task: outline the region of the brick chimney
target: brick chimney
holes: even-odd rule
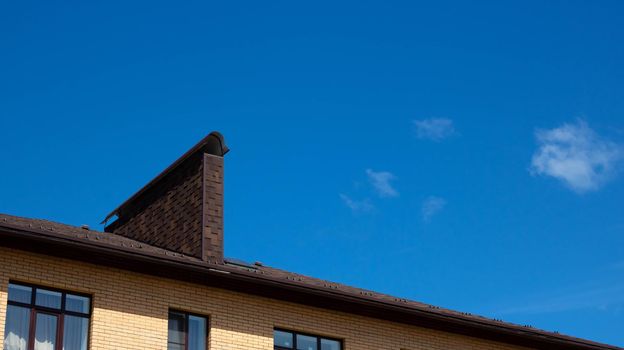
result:
[[[116,216],[116,220],[105,227],[105,231],[121,235],[159,247],[212,262],[223,263],[223,155],[229,151],[222,136],[219,132],[212,132],[136,193],[107,216],[104,223]]]

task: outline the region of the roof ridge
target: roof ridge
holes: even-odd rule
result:
[[[162,248],[114,233],[94,230],[87,226],[76,226],[46,219],[32,218],[10,215],[11,214],[0,213],[0,226],[7,226],[25,229],[33,229],[54,234],[61,234],[65,233],[65,238],[76,239],[84,239],[88,242],[111,243],[117,243],[116,245],[122,248],[152,250],[153,252],[175,257],[184,258],[191,260],[197,260],[196,258],[189,256],[170,250]]]

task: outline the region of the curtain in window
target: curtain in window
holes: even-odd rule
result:
[[[171,312],[169,315],[168,328],[168,350],[185,350],[185,315]]]
[[[296,335],[297,343],[297,350],[317,350],[317,338],[315,337],[298,334]]]
[[[59,292],[50,291],[42,289],[37,289],[36,296],[36,305],[52,308],[61,309],[61,304],[62,294]]]
[[[63,339],[63,350],[87,350],[88,319],[87,318],[65,315],[64,319],[63,332],[64,332]]]
[[[86,314],[89,313],[90,305],[90,300],[88,297],[78,296],[79,295],[66,294],[65,301],[65,310],[70,311],[78,312]]]
[[[30,315],[30,310],[28,309],[12,305],[8,305],[7,310],[5,328],[4,350],[26,350],[29,331]]]
[[[189,316],[188,343],[188,350],[206,350],[206,319],[202,317]]]
[[[57,322],[57,317],[53,315],[45,314],[41,313],[37,313],[36,317],[36,321],[35,338],[34,350],[54,350],[56,342]]]
[[[334,340],[322,339],[321,340],[321,350],[340,350],[340,342]]]

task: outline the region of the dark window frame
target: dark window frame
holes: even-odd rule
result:
[[[190,316],[199,317],[205,319],[205,349],[208,350],[209,348],[209,339],[210,319],[208,315],[205,315],[173,308],[169,308],[168,312],[168,316],[167,320],[169,320],[171,313],[174,313],[184,315],[184,338],[185,340],[184,349],[188,350],[189,344],[188,334],[189,322]],[[169,339],[167,339],[167,348],[169,345]]]
[[[321,340],[326,340],[335,341],[340,344],[340,350],[344,350],[344,343],[343,339],[336,338],[317,335],[304,332],[295,331],[283,328],[275,327],[273,330],[292,334],[293,340],[293,344],[291,348],[278,346],[274,344],[274,350],[297,350],[297,335],[312,337],[316,338],[317,342],[317,350],[321,350]]]
[[[36,319],[38,314],[42,314],[51,315],[57,318],[55,350],[63,350],[64,320],[65,315],[80,317],[88,319],[87,342],[87,349],[90,349],[91,318],[93,306],[93,300],[92,295],[85,293],[52,287],[15,280],[9,280],[7,287],[7,294],[9,285],[14,285],[27,287],[31,288],[30,302],[27,303],[9,300],[7,296],[7,305],[15,306],[25,308],[29,310],[29,329],[27,343],[27,350],[33,350],[34,346],[36,327]],[[36,295],[38,289],[61,293],[61,305],[59,309],[38,305],[36,303]],[[89,308],[88,313],[83,313],[74,311],[66,310],[66,298],[67,294],[89,298]]]

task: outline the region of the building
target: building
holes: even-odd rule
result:
[[[251,264],[223,257],[223,156],[228,150],[221,135],[214,131],[107,216],[105,233],[43,220],[0,215],[0,329],[4,329],[4,350],[107,350],[111,349],[232,350],[300,349],[305,350],[508,350],[535,349],[572,350],[621,349],[616,347],[450,310],[283,271],[257,263]]]

